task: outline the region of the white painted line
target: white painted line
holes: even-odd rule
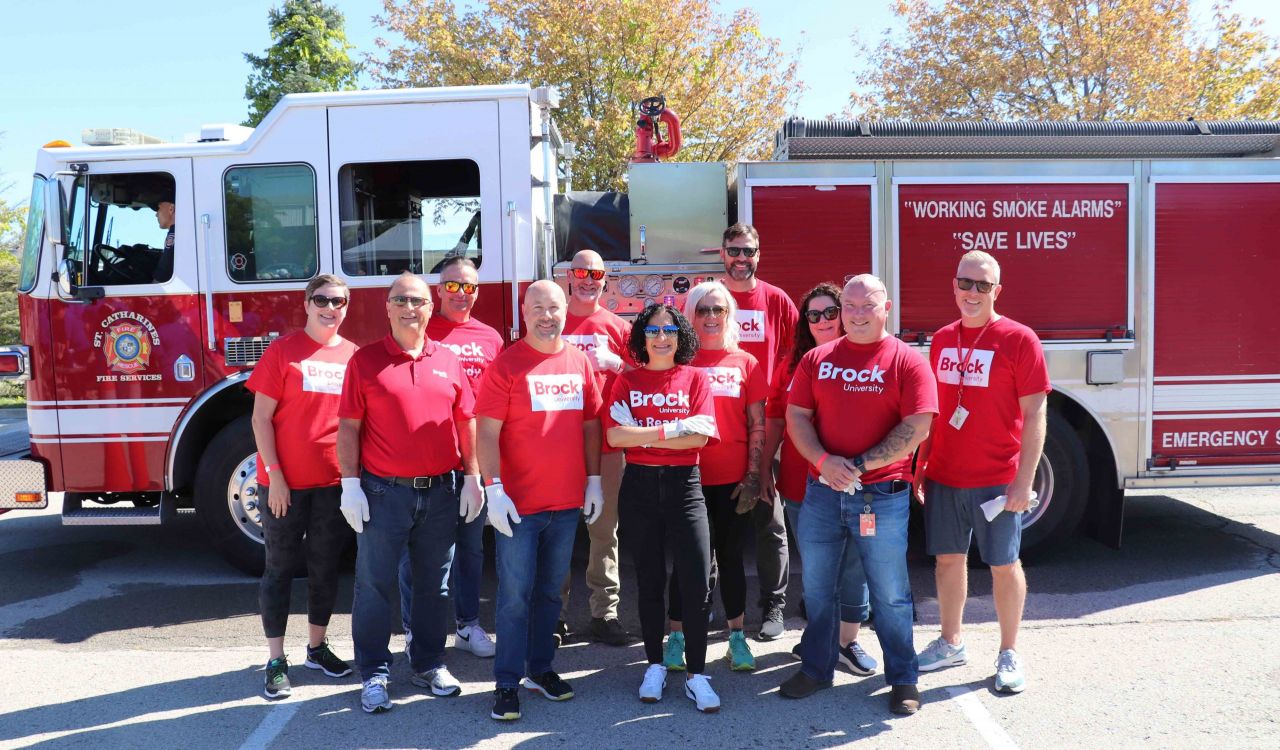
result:
[[[285,728],[301,706],[301,702],[285,702],[275,706],[267,715],[241,746],[241,750],[256,750],[268,748]]]
[[[973,689],[952,686],[945,688],[949,694],[992,750],[1018,750],[1018,746],[995,720],[985,708]]]

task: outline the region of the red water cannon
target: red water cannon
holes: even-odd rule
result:
[[[675,156],[680,150],[682,143],[679,118],[674,112],[666,107],[664,96],[658,95],[644,99],[634,107],[637,114],[635,131],[636,147],[630,161],[634,163],[652,163]],[[661,127],[665,123],[665,137]]]

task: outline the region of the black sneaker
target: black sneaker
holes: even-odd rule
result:
[[[571,636],[569,629],[566,622],[562,620],[557,622],[556,628],[553,632],[553,637],[556,647],[569,643]]]
[[[574,697],[574,693],[570,685],[562,679],[553,671],[547,671],[539,675],[524,678],[522,685],[528,689],[540,693],[549,700],[556,701],[564,701]]]
[[[780,685],[779,692],[781,696],[794,699],[807,698],[819,690],[832,687],[832,681],[821,682],[813,679],[802,671],[798,671]]]
[[[760,641],[771,641],[781,637],[785,629],[785,622],[782,608],[777,605],[771,605],[763,612],[762,619],[762,623],[758,637]]]
[[[310,669],[323,671],[326,676],[334,678],[344,677],[352,673],[351,667],[332,652],[326,640],[314,648],[308,645],[304,666]]]
[[[915,685],[893,685],[889,699],[890,711],[895,714],[902,715],[913,715],[920,709],[921,705],[920,693]]]
[[[801,651],[801,644],[797,643],[792,649],[790,653],[793,659],[798,661],[802,661],[803,659]]]
[[[864,651],[857,642],[854,641],[838,649],[838,662],[855,675],[864,676],[874,675],[878,667],[878,662]]]
[[[491,714],[491,718],[503,721],[513,721],[521,718],[518,690],[514,688],[499,688],[494,690],[495,701]]]
[[[269,661],[266,667],[264,694],[266,698],[273,700],[285,698],[291,696],[291,684],[288,677],[289,664],[286,657],[279,657]]]
[[[628,646],[635,641],[634,637],[628,633],[617,618],[592,618],[588,633],[589,637],[595,642],[613,646]]]

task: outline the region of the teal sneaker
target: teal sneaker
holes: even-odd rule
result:
[[[674,631],[668,635],[664,649],[664,665],[670,671],[678,671],[682,672],[686,670],[686,665],[684,656],[685,646],[685,639],[682,632]]]
[[[1021,661],[1015,651],[1010,648],[1000,652],[996,664],[996,671],[994,684],[997,692],[1020,693],[1025,689],[1026,683]]]
[[[278,657],[270,660],[267,664],[264,691],[264,696],[271,700],[276,700],[291,696],[291,685],[288,675],[289,664],[286,657]]]
[[[919,671],[927,672],[946,667],[964,665],[967,660],[965,644],[953,645],[940,637],[930,643],[918,656]]]
[[[733,630],[730,634],[728,648],[725,659],[730,662],[731,671],[754,671],[756,667],[755,660],[742,630]]]

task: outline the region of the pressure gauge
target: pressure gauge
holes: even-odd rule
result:
[[[656,297],[662,294],[665,289],[665,279],[660,275],[654,274],[646,277],[644,283],[644,291],[647,296],[652,297]]]
[[[619,293],[625,297],[636,297],[640,290],[640,280],[637,276],[631,275],[622,275],[619,280]]]

